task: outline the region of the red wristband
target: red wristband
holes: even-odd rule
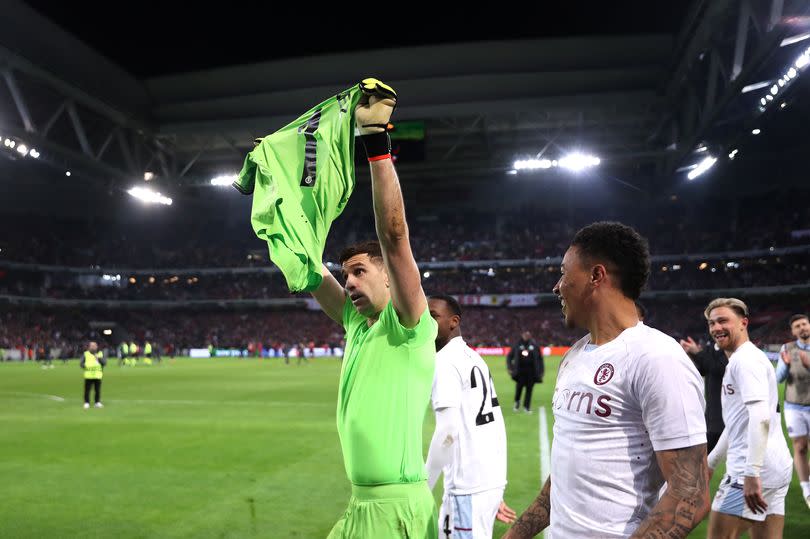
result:
[[[380,161],[386,159],[391,159],[391,154],[389,153],[390,154],[386,154],[369,158],[368,159],[369,162],[373,162]]]

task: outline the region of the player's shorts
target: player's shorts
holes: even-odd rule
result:
[[[762,488],[762,495],[769,508],[763,513],[755,513],[747,506],[743,493],[743,478],[733,478],[726,474],[721,482],[712,504],[712,511],[735,516],[755,521],[764,521],[768,515],[785,515],[785,498],[788,491],[789,483],[777,488]]]
[[[439,515],[439,538],[444,539],[491,539],[494,521],[500,504],[503,498],[504,487],[467,495],[456,495],[445,493]]]
[[[352,496],[345,514],[334,526],[327,539],[436,539],[438,535],[435,504],[426,481],[415,483],[409,483],[372,486],[352,486]]]
[[[798,406],[785,403],[784,416],[789,438],[799,438],[808,436],[810,433],[810,406]]]

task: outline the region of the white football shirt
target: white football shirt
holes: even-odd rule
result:
[[[764,488],[779,488],[790,482],[792,471],[792,458],[781,429],[781,417],[777,407],[778,403],[778,393],[774,369],[766,355],[748,340],[731,355],[723,378],[721,399],[724,422],[726,426],[729,443],[726,462],[727,474],[738,479],[744,476],[746,459],[748,455],[748,425],[749,415],[745,404],[760,401],[767,401],[770,412],[770,423],[767,449],[760,476]]]
[[[553,537],[602,538],[629,537],[647,516],[656,503],[664,479],[653,452],[688,447],[707,443],[704,413],[703,381],[687,355],[674,339],[640,322],[636,326],[626,329],[614,340],[589,350],[590,334],[578,341],[564,357],[560,365],[552,405],[555,420],[551,459],[551,533]]]
[[[444,492],[456,495],[472,494],[495,488],[503,488],[506,484],[506,469],[507,455],[505,425],[500,405],[488,366],[476,352],[467,346],[461,337],[454,337],[437,353],[432,395],[432,403],[434,411],[442,408],[459,407],[462,421],[458,443],[454,445],[454,453],[451,464],[444,468]]]

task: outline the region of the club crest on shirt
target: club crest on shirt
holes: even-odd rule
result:
[[[594,383],[599,386],[604,385],[609,382],[612,378],[614,374],[614,367],[609,363],[605,363],[599,366],[594,377]]]

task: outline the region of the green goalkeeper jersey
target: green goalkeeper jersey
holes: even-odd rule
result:
[[[321,270],[323,249],[330,226],[345,208],[355,184],[354,167],[354,109],[362,94],[358,84],[319,104],[285,127],[266,137],[248,154],[234,187],[244,194],[253,194],[251,221],[256,235],[268,243],[271,261],[281,269],[291,292],[316,290],[322,281]]]
[[[415,328],[403,328],[391,301],[384,309],[375,323],[369,327],[366,318],[358,312],[347,297],[343,312],[343,324],[346,331],[346,346],[341,373],[337,409],[337,424],[348,478],[355,485],[374,485],[417,482],[426,479],[422,445],[422,428],[431,393],[434,369],[437,325],[426,308]]]

